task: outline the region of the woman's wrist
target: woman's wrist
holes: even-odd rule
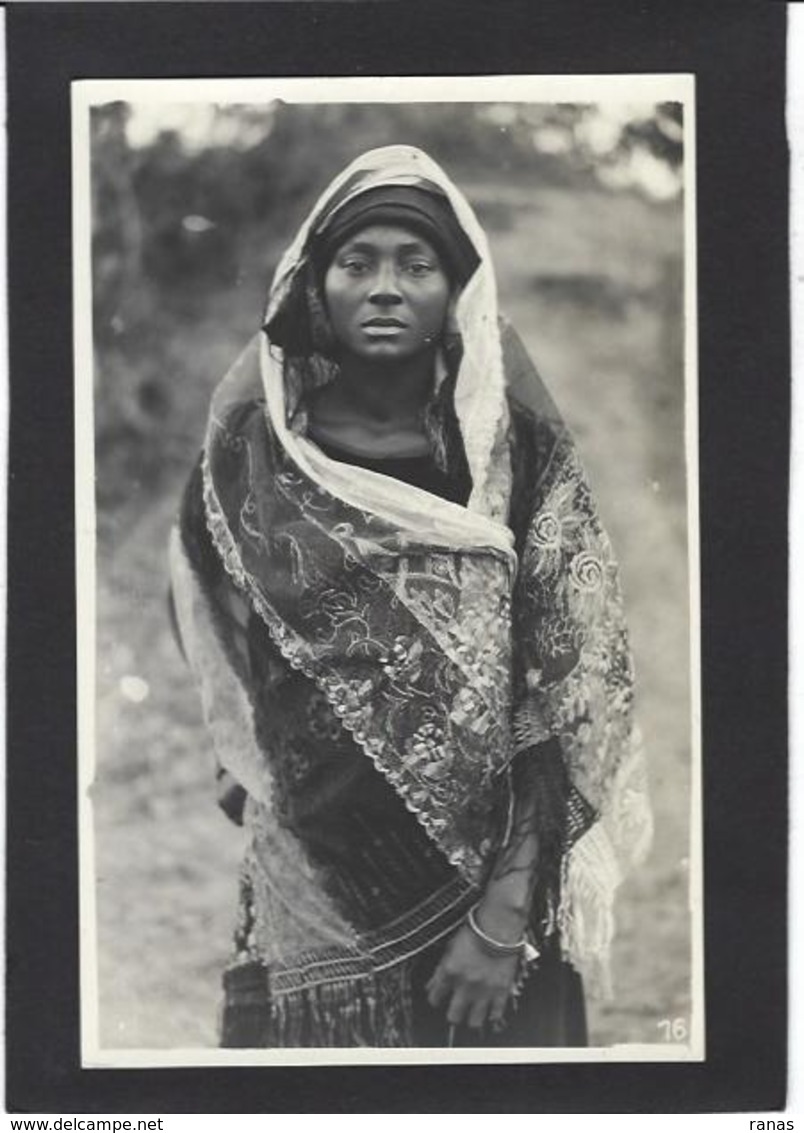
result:
[[[522,940],[528,920],[531,903],[523,896],[500,891],[489,887],[475,908],[475,918],[480,928],[490,936],[506,944],[515,944]]]
[[[496,959],[521,956],[523,949],[527,943],[524,936],[519,937],[515,940],[511,941],[504,940],[492,934],[481,926],[478,920],[479,903],[469,909],[466,918],[466,925],[476,942],[484,952]]]

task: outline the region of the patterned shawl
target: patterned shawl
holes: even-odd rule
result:
[[[264,331],[250,344],[213,396],[202,460],[203,516],[221,572],[207,572],[187,530],[173,532],[171,554],[174,600],[184,648],[199,685],[218,760],[246,789],[258,861],[252,863],[266,911],[256,930],[256,952],[268,970],[276,1012],[283,1013],[283,995],[373,979],[457,924],[509,833],[513,784],[539,781],[510,775],[515,760],[540,760],[547,740],[559,745],[568,783],[560,897],[553,922],[564,956],[605,992],[615,890],[625,873],[648,849],[651,827],[641,750],[632,721],[633,674],[614,557],[569,434],[513,330],[498,318],[494,275],[485,237],[466,199],[426,154],[395,145],[365,154],[336,179],[316,205],[276,270],[266,321],[269,326],[290,300],[307,265],[310,240],[325,217],[352,195],[379,184],[435,184],[444,192],[481,262],[455,304],[453,328],[463,347],[449,394],[473,486],[465,508],[378,473],[331,460],[306,435],[297,413],[305,380],[331,380],[326,364],[297,371]],[[331,897],[322,868],[283,819],[277,800],[276,766],[254,714],[260,693],[248,660],[247,625],[256,617],[282,665],[308,678],[354,744],[372,761],[455,873],[436,903],[394,931],[364,934]]]

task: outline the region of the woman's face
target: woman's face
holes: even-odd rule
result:
[[[330,321],[337,340],[348,353],[364,359],[387,360],[407,360],[430,350],[441,339],[450,298],[451,284],[438,254],[426,239],[412,230],[391,225],[372,225],[350,236],[337,251],[325,275],[324,290]]]

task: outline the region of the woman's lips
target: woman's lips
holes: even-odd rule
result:
[[[406,325],[402,320],[392,317],[375,316],[373,318],[365,320],[362,325],[366,329],[374,329],[395,330],[405,329]]]

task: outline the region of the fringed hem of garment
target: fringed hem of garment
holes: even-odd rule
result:
[[[355,979],[337,980],[296,989],[280,994],[272,994],[270,974],[263,965],[255,964],[229,970],[225,975],[226,999],[222,1012],[221,1046],[231,1048],[257,1047],[261,1048],[404,1047],[413,1045],[413,1018],[409,964],[402,963],[383,971]],[[249,986],[237,988],[239,981]]]
[[[592,995],[603,1000],[612,1000],[613,992],[610,965],[610,957],[615,927],[613,911],[614,894],[621,880],[621,874],[613,848],[602,824],[599,820],[574,844],[562,863],[562,896],[558,914],[558,922],[564,958],[583,975],[585,984]]]

